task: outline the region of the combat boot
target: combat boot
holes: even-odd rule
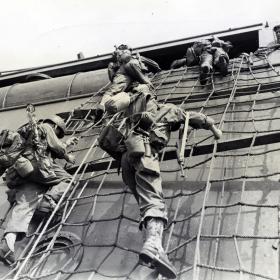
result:
[[[6,265],[10,265],[15,262],[15,258],[14,254],[9,248],[7,242],[5,238],[3,238],[0,243],[0,261],[1,261]]]
[[[228,73],[228,65],[227,60],[225,56],[221,55],[219,58],[219,61],[217,66],[218,66],[220,73],[224,76],[226,76]]]
[[[170,279],[176,279],[176,270],[169,260],[167,255],[164,250],[162,246],[162,238],[164,222],[162,219],[156,218],[152,218],[147,221],[146,228],[146,239],[144,243],[143,247],[140,253],[139,258],[143,261],[150,264],[163,276]]]
[[[205,65],[201,65],[200,70],[200,83],[201,85],[205,85],[207,82],[209,78],[212,71],[212,67],[211,66],[206,64],[207,65],[203,64]]]

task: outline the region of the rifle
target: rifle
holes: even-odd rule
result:
[[[184,168],[185,164],[185,150],[187,138],[187,134],[189,122],[189,114],[187,111],[185,114],[185,119],[183,131],[181,129],[179,132],[179,138],[181,138],[180,149],[179,155],[177,154],[178,160],[179,166],[180,164],[181,173],[181,177],[185,177],[185,172]]]
[[[39,133],[38,130],[38,126],[35,114],[35,108],[32,104],[28,104],[26,108],[27,115],[28,117],[30,127],[33,134],[33,143],[36,149],[37,153],[41,154],[40,153],[40,151],[42,147],[40,141]]]

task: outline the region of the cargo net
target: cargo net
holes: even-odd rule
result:
[[[213,73],[206,86],[201,86],[198,79],[199,67],[183,68],[160,72],[153,77],[153,82],[158,101],[163,103],[170,102],[189,110],[202,112],[214,118],[217,124],[223,131],[223,137],[217,143],[208,131],[189,131],[185,153],[186,161],[185,167],[186,177],[182,179],[176,157],[177,145],[178,141],[176,131],[161,157],[161,168],[165,198],[167,205],[169,221],[164,233],[163,244],[171,262],[175,265],[178,273],[177,279],[280,279],[279,271],[278,244],[280,235],[279,221],[279,166],[278,161],[280,134],[280,78],[277,66],[273,66],[266,55],[262,53],[262,57],[244,55],[230,61],[228,77],[221,77],[219,73]],[[85,103],[71,112],[64,115],[67,120],[68,132],[80,137],[79,144],[72,150],[76,155],[78,164],[73,167],[65,166],[73,176],[72,182],[52,213],[38,224],[36,229],[25,240],[24,247],[17,255],[17,263],[0,279],[163,279],[147,265],[139,262],[138,255],[143,243],[141,233],[138,228],[139,211],[136,202],[128,187],[124,185],[117,171],[118,164],[98,147],[98,136],[102,128],[102,120],[94,125],[92,121],[92,109],[97,99],[96,94]],[[52,223],[60,207],[63,213],[59,223]],[[120,129],[125,122],[117,115],[113,119]],[[60,232],[69,232],[67,244],[67,237]],[[113,117],[104,115],[108,120]]]

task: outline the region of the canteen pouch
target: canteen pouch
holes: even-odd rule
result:
[[[107,152],[110,156],[117,160],[121,160],[122,154],[125,150],[124,140],[124,136],[118,129],[111,125],[107,125],[109,126],[104,127],[100,134],[99,138],[98,139],[100,148]]]
[[[20,156],[16,161],[14,164],[14,168],[22,178],[24,178],[31,174],[34,170],[34,169],[30,160],[22,156]]]

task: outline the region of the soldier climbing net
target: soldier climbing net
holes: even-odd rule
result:
[[[218,142],[206,131],[190,131],[185,152],[186,162],[185,167],[187,178],[180,178],[180,166],[176,163],[177,137],[176,132],[161,156],[161,169],[163,180],[163,187],[168,208],[169,222],[165,232],[164,247],[178,272],[178,279],[276,279],[280,278],[278,251],[271,248],[277,248],[280,235],[280,227],[278,220],[280,211],[277,155],[280,149],[279,102],[280,77],[278,67],[273,65],[266,54],[262,51],[262,57],[254,56],[254,66],[245,54],[231,61],[228,76],[223,79],[215,72],[207,85],[202,87],[199,83],[198,67],[184,68],[160,72],[153,77],[153,82],[159,102],[172,102],[185,109],[203,112],[214,118],[224,133],[222,139]],[[26,238],[25,248],[21,251],[16,263],[2,279],[162,279],[149,266],[138,262],[138,256],[142,243],[141,234],[138,229],[138,208],[131,192],[122,182],[117,173],[117,164],[98,147],[98,136],[102,127],[102,121],[94,125],[91,119],[93,105],[96,103],[97,93],[85,103],[68,114],[67,121],[68,131],[80,137],[80,144],[72,151],[76,154],[79,164],[67,169],[73,174],[73,178],[66,191],[49,217],[40,222],[36,230]],[[63,244],[61,232],[72,232],[76,238],[72,238],[72,243]],[[51,223],[57,213],[62,207],[62,216],[59,223]],[[67,252],[66,261],[58,264],[61,249]],[[115,115],[113,121],[121,128],[125,121]],[[52,264],[49,259],[58,254]]]

